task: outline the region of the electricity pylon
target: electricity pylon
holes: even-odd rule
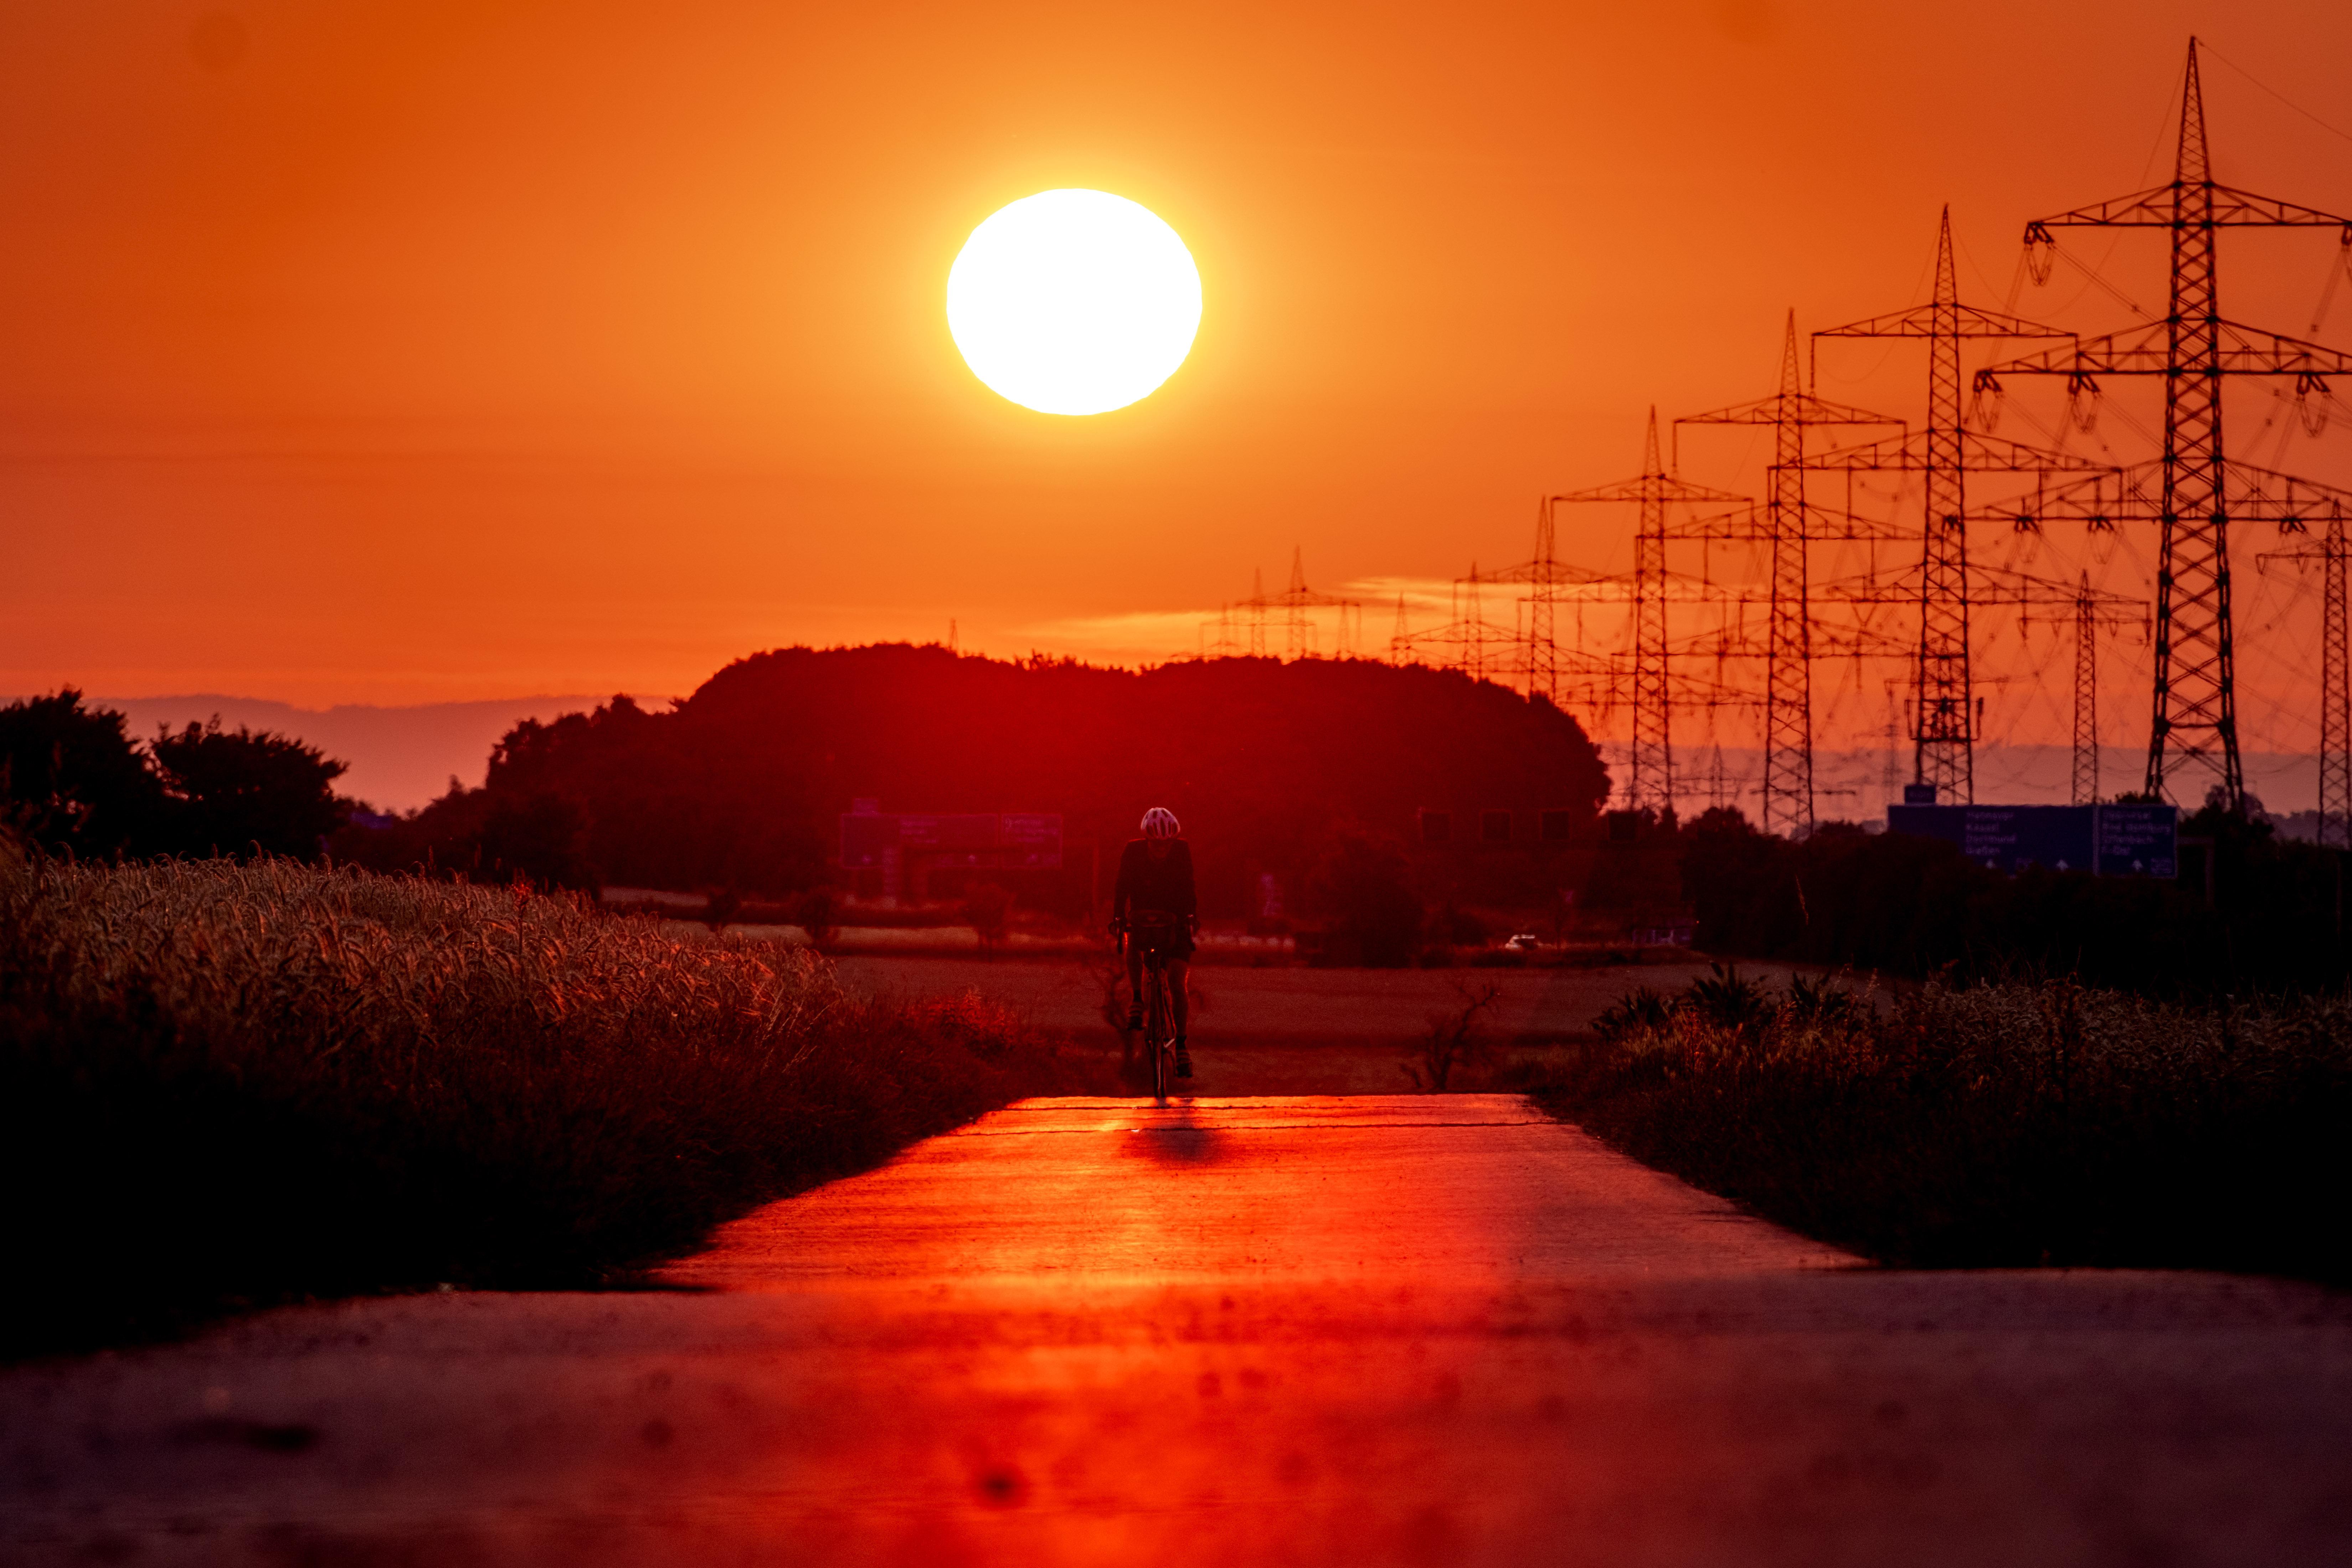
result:
[[[2229,460],[2224,452],[2221,394],[2225,376],[2294,376],[2300,392],[2352,371],[2352,357],[2316,344],[2231,323],[2219,313],[2217,232],[2224,227],[2333,227],[2352,247],[2352,220],[2218,184],[2211,176],[2195,38],[2190,38],[2174,176],[2166,185],[2034,221],[2025,230],[2029,261],[2037,282],[2047,278],[2057,226],[2167,229],[2171,237],[2169,305],[2165,321],[1979,372],[1978,386],[1995,389],[2004,374],[2064,375],[2073,393],[2095,393],[2099,375],[2151,374],[2164,377],[2165,408],[2161,454],[2154,464],[2125,472],[2115,487],[2083,480],[2034,499],[2019,521],[2030,526],[2055,517],[2104,526],[2124,518],[2160,523],[2152,710],[2146,789],[2160,795],[2179,765],[2195,764],[2215,772],[2228,809],[2243,810],[2244,786],[2237,722],[2228,535],[2230,521],[2266,519],[2300,532],[2303,514],[2329,489]]]
[[[1633,732],[1626,800],[1629,807],[1666,812],[1674,800],[1665,550],[1670,509],[1681,504],[1746,504],[1749,498],[1684,481],[1665,471],[1662,462],[1655,406],[1650,408],[1642,472],[1632,479],[1547,498],[1543,525],[1548,544],[1553,505],[1605,502],[1634,502],[1639,508],[1635,537],[1635,563],[1631,584]]]
[[[1806,463],[1816,470],[1909,469],[1923,474],[1926,502],[1918,587],[1919,629],[1914,672],[1914,782],[1935,785],[1944,801],[1964,804],[1973,801],[1973,686],[1970,663],[1966,479],[1968,471],[2097,468],[2080,459],[2042,453],[1962,429],[1960,351],[1963,339],[2072,338],[2070,333],[1963,303],[1958,299],[1948,205],[1939,219],[1932,293],[1927,304],[1814,333],[1818,339],[1918,338],[1929,342],[1927,419],[1923,430],[1860,448],[1829,453]]]
[[[2096,628],[2087,572],[2083,573],[2076,609],[2075,679],[2073,709],[2073,751],[2070,786],[2070,801],[2077,805],[2096,803],[2100,794],[2099,758],[2096,711]]]
[[[2347,622],[2347,542],[2344,511],[2337,508],[2327,515],[2320,540],[2260,556],[2262,565],[2276,559],[2320,565],[2322,572],[2321,691],[2319,708],[2319,844],[2352,849],[2352,622]]]
[[[2101,627],[2145,624],[2145,606],[2093,591],[2087,571],[2082,573],[2071,610],[2075,641],[2072,764],[2069,798],[2074,805],[2094,805],[2100,799],[2101,787],[2096,693],[2097,641]]]
[[[1802,388],[1793,310],[1788,316],[1779,389],[1766,398],[1675,420],[1675,424],[1771,426],[1777,434],[1764,521],[1771,554],[1764,740],[1763,826],[1767,831],[1796,837],[1810,831],[1813,821],[1807,545],[1809,537],[1804,470],[1806,430],[1817,426],[1902,426],[1905,421],[1818,399]]]
[[[1563,664],[1556,640],[1556,611],[1561,585],[1586,585],[1604,580],[1597,574],[1559,563],[1556,552],[1556,528],[1549,497],[1538,501],[1534,554],[1529,561],[1479,576],[1475,567],[1469,584],[1474,609],[1468,626],[1479,637],[1486,636],[1476,613],[1476,591],[1479,581],[1528,584],[1527,626],[1517,639],[1522,644],[1528,692],[1560,705]]]
[[[1351,598],[1311,591],[1305,579],[1302,550],[1296,545],[1289,586],[1280,594],[1269,595],[1264,591],[1262,569],[1255,574],[1252,596],[1241,604],[1249,614],[1250,652],[1253,657],[1265,657],[1269,649],[1266,629],[1271,612],[1277,612],[1285,631],[1286,656],[1294,660],[1313,656],[1316,652],[1310,608],[1335,608],[1339,614],[1333,652],[1346,658],[1360,637],[1361,603]],[[1358,635],[1353,640],[1350,636],[1350,616]]]

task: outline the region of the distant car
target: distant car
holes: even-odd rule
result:
[[[1541,945],[1539,936],[1531,932],[1519,932],[1509,937],[1504,945],[1508,949],[1521,951],[1530,951]]]

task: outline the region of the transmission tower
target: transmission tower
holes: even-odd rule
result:
[[[1793,310],[1788,318],[1778,392],[1766,398],[1676,420],[1675,424],[1772,426],[1776,430],[1775,460],[1770,468],[1765,523],[1771,553],[1769,643],[1764,733],[1763,826],[1767,831],[1796,837],[1811,830],[1813,821],[1806,502],[1804,461],[1807,428],[1819,426],[1902,426],[1903,421],[1822,400],[1803,391]]]
[[[2073,709],[2073,752],[2069,798],[2074,805],[2095,804],[2100,796],[2099,757],[2096,710],[2096,626],[2094,604],[2090,592],[2088,572],[2083,573],[2076,605],[2075,679]]]
[[[1249,616],[1249,651],[1253,657],[1265,657],[1268,651],[1268,621],[1278,618],[1284,629],[1285,656],[1294,660],[1315,655],[1315,629],[1309,611],[1322,607],[1338,611],[1334,652],[1344,658],[1360,637],[1361,603],[1350,598],[1319,593],[1307,587],[1303,567],[1303,552],[1296,545],[1289,586],[1280,594],[1269,595],[1264,591],[1262,568],[1255,573],[1252,596],[1241,604]],[[1357,637],[1350,639],[1351,616]]]
[[[2146,605],[2092,589],[2087,572],[2083,572],[2070,607],[2074,641],[2074,685],[2073,709],[2073,746],[2070,799],[2075,805],[2095,804],[2101,798],[2100,748],[2097,731],[2096,677],[2097,642],[2102,627],[2146,626]]]
[[[1234,632],[1231,605],[1222,605],[1215,621],[1215,635],[1207,641],[1206,651],[1209,657],[1236,657],[1244,651],[1243,645],[1236,638]]]
[[[1669,810],[1674,796],[1667,616],[1668,589],[1665,553],[1670,510],[1680,504],[1747,504],[1748,498],[1680,480],[1666,471],[1661,458],[1656,409],[1650,410],[1641,473],[1633,479],[1547,498],[1538,552],[1548,552],[1551,536],[1551,507],[1559,504],[1632,502],[1639,507],[1635,538],[1635,563],[1631,584],[1633,731],[1626,800],[1632,809]]]
[[[2029,264],[2037,281],[2047,279],[2055,244],[2050,231],[2062,226],[2158,228],[2170,232],[2169,306],[2165,321],[2020,360],[1979,374],[1979,385],[1997,389],[2001,374],[2063,374],[2072,391],[2095,393],[2101,375],[2152,374],[2164,376],[2164,426],[2152,496],[2146,469],[2128,472],[2113,492],[2093,483],[2037,499],[2028,523],[2064,516],[2104,526],[2120,519],[2152,519],[2160,524],[2151,725],[2146,789],[2160,795],[2181,764],[2194,764],[2214,772],[2227,808],[2242,811],[2244,788],[2237,721],[2228,537],[2230,521],[2268,518],[2295,531],[2319,487],[2229,460],[2224,451],[2221,391],[2225,376],[2295,376],[2300,391],[2326,376],[2352,374],[2352,355],[2230,322],[2219,313],[2217,232],[2223,227],[2333,227],[2352,246],[2352,220],[2218,184],[2211,177],[2196,39],[2189,47],[2174,179],[2167,185],[2034,221],[2025,230]]]
[[[2347,621],[2347,541],[2342,509],[2327,515],[2320,541],[2260,556],[2262,565],[2277,559],[2320,565],[2322,572],[2321,692],[2319,709],[2318,842],[2342,848],[2352,848],[2352,621]]]
[[[1468,584],[1475,613],[1462,625],[1475,630],[1479,624],[1475,610],[1479,583],[1528,584],[1526,625],[1512,635],[1518,647],[1528,695],[1539,695],[1563,706],[1563,674],[1570,668],[1590,669],[1591,659],[1568,659],[1559,651],[1556,636],[1556,613],[1565,587],[1588,588],[1618,581],[1602,574],[1560,563],[1557,557],[1553,503],[1560,498],[1547,496],[1538,500],[1534,555],[1528,561],[1481,575],[1475,569]],[[1465,584],[1457,579],[1457,598]]]
[[[1926,501],[1918,587],[1919,631],[1914,674],[1914,782],[1936,785],[1940,799],[1965,804],[1973,801],[1973,717],[1965,490],[1969,469],[2086,468],[2095,465],[1976,436],[1962,429],[1960,352],[1963,340],[2069,337],[2073,335],[1963,303],[1958,299],[1948,205],[1940,216],[1930,302],[1923,306],[1817,332],[1817,339],[1918,338],[1929,342],[1928,417],[1923,431],[1853,451],[1826,454],[1807,466],[1849,472],[1897,467],[1923,474]]]

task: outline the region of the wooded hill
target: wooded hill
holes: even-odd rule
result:
[[[928,647],[880,646],[764,652],[730,665],[667,712],[646,711],[623,697],[591,712],[517,726],[496,748],[483,790],[453,794],[366,847],[365,859],[413,859],[423,854],[476,875],[520,871],[542,880],[784,893],[824,879],[837,851],[837,816],[866,797],[890,812],[1062,812],[1074,883],[1064,893],[1082,902],[1088,845],[1110,854],[1153,804],[1174,809],[1195,846],[1206,911],[1239,915],[1265,870],[1293,885],[1338,831],[1360,829],[1413,847],[1428,878],[1489,885],[1424,887],[1431,899],[1540,887],[1547,855],[1590,843],[1609,784],[1580,726],[1549,703],[1451,672],[1355,660],[1207,659],[1133,671],[1039,658],[1012,663]],[[1508,843],[1466,845],[1477,829],[1456,830],[1457,851],[1433,858],[1417,844],[1419,812],[1434,809],[1471,825],[1507,811],[1515,826]],[[1567,834],[1544,840],[1536,824],[1541,813],[1567,813]]]

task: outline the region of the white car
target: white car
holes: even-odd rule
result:
[[[1541,945],[1539,936],[1531,932],[1519,932],[1509,937],[1504,945],[1507,949],[1520,951],[1531,951]]]

